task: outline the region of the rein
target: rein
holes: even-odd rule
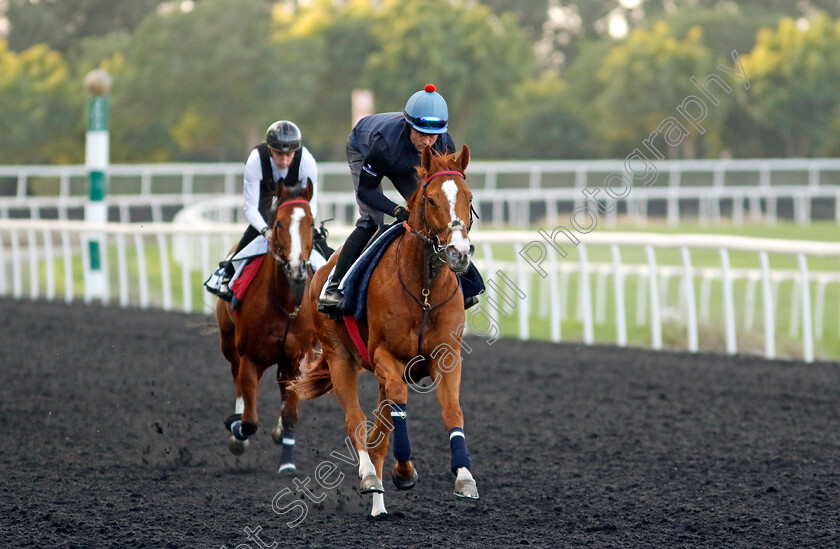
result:
[[[461,283],[457,283],[454,291],[447,299],[435,305],[431,305],[428,300],[432,283],[435,277],[433,257],[438,257],[438,253],[426,243],[424,247],[424,279],[422,293],[423,301],[408,288],[403,279],[400,272],[399,265],[400,251],[404,235],[402,235],[397,245],[395,256],[397,267],[397,273],[398,279],[403,289],[423,310],[423,315],[418,335],[417,356],[423,357],[422,352],[423,333],[428,322],[429,316],[432,310],[439,308],[451,301],[457,294]],[[434,254],[430,257],[428,252],[431,248]],[[406,222],[402,223],[408,228]],[[410,232],[417,234],[413,231]]]
[[[300,310],[306,283],[306,279],[301,283],[297,283],[290,277],[291,267],[288,260],[281,257],[274,250],[269,241],[268,251],[275,261],[281,268],[285,278],[294,295],[294,310],[290,312],[286,310],[282,303],[272,296],[274,303],[288,318],[282,340],[281,348],[285,348],[286,339],[291,325],[298,315]],[[288,205],[302,204],[310,205],[308,201],[300,199],[296,199],[281,203],[278,207],[278,209]],[[311,276],[310,261],[304,261],[303,266]]]
[[[453,219],[445,226],[433,231],[429,225],[425,214],[426,194],[428,183],[440,176],[451,175],[466,179],[466,174],[456,170],[441,170],[431,174],[422,183],[423,190],[422,201],[420,211],[424,228],[426,234],[413,229],[405,222],[403,224],[410,233],[414,235],[424,243],[424,280],[422,294],[423,298],[422,302],[407,286],[403,280],[398,267],[397,272],[398,278],[403,289],[410,297],[422,307],[423,315],[418,336],[417,356],[422,356],[422,349],[423,333],[428,321],[431,311],[446,304],[454,298],[460,287],[459,282],[452,294],[444,301],[435,305],[429,303],[430,288],[435,277],[435,264],[431,258],[437,257],[441,263],[446,260],[441,256],[445,251],[438,237],[443,231],[457,229],[470,231],[475,211],[470,203],[470,225],[466,228],[460,219]],[[397,264],[399,267],[399,252],[403,240],[401,236],[396,252]],[[433,257],[428,256],[430,251]]]

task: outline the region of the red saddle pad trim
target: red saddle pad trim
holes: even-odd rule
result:
[[[231,289],[239,301],[242,301],[247,289],[252,282],[256,275],[266,256],[264,254],[253,258],[244,266],[240,275],[233,283]]]
[[[369,365],[369,352],[365,343],[361,336],[355,317],[351,314],[342,316],[350,336],[365,363]]]

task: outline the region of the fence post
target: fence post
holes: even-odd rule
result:
[[[800,281],[802,310],[802,320],[803,354],[803,358],[806,363],[810,363],[814,361],[814,349],[812,325],[810,295],[810,289],[809,276],[806,257],[801,253],[797,255],[800,272]]]
[[[593,345],[594,339],[592,304],[591,291],[589,277],[589,267],[587,251],[585,244],[581,242],[578,247],[580,266],[580,283],[578,289],[582,297],[583,335],[584,343],[588,345]]]
[[[617,346],[622,347],[627,347],[627,334],[624,295],[624,278],[622,270],[621,256],[619,247],[614,242],[611,246],[611,252],[613,265],[614,281],[614,287]]]
[[[84,80],[84,86],[91,96],[88,102],[88,111],[85,156],[85,162],[88,172],[88,201],[85,206],[85,221],[92,224],[103,224],[107,222],[107,206],[105,200],[108,190],[109,139],[108,124],[108,101],[107,96],[111,87],[111,79],[107,72],[97,69],[88,73]],[[104,235],[93,232],[85,237],[88,260],[85,264],[85,300],[98,299],[103,300],[107,291],[107,279],[102,263],[104,252]]]
[[[526,295],[525,299],[519,304],[518,314],[519,332],[519,340],[529,340],[530,304],[531,296],[527,295],[530,291]],[[517,280],[522,291],[530,290],[526,276],[528,276],[525,269],[525,262],[521,254],[523,247],[518,241],[515,245],[517,274]]]
[[[728,354],[733,355],[737,352],[735,317],[732,281],[728,251],[724,248],[720,248],[719,253],[721,261],[724,305],[724,312],[726,339],[726,349]]]
[[[652,347],[656,350],[662,350],[661,314],[659,302],[659,291],[657,278],[657,267],[654,249],[651,245],[646,245],[645,250],[648,262],[649,274],[648,281],[649,285],[651,316],[651,329]]]
[[[767,252],[761,251],[759,254],[759,258],[761,270],[763,307],[764,319],[765,353],[766,358],[771,359],[775,359],[775,317],[773,293],[770,277],[769,261]]]
[[[550,324],[551,340],[554,342],[560,342],[562,337],[561,322],[560,296],[559,295],[560,289],[558,280],[556,252],[552,246],[548,249],[549,259],[549,273],[550,295]]]
[[[683,262],[684,274],[683,278],[684,292],[687,308],[688,321],[687,326],[688,350],[696,353],[699,349],[697,320],[695,296],[693,277],[693,269],[689,249],[685,246],[681,246],[681,253]]]

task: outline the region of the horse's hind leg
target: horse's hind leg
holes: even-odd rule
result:
[[[278,364],[277,371],[277,380],[281,394],[281,413],[276,427],[271,430],[271,435],[275,443],[282,444],[281,460],[278,473],[285,474],[293,474],[296,470],[294,459],[295,429],[298,417],[297,412],[298,397],[295,391],[289,388],[290,381],[287,369]]]
[[[372,504],[371,515],[376,516],[386,514],[383,495],[384,491],[381,478],[381,468],[379,475],[370,457],[368,441],[367,427],[368,423],[359,403],[357,385],[357,372],[351,357],[343,350],[336,352],[325,348],[325,355],[329,368],[335,394],[345,414],[345,426],[349,438],[358,452],[359,460],[360,494],[372,493]]]

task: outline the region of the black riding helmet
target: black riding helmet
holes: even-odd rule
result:
[[[266,142],[269,147],[276,150],[286,152],[295,151],[301,148],[301,133],[297,125],[289,121],[283,120],[277,121],[270,125],[266,133]]]

